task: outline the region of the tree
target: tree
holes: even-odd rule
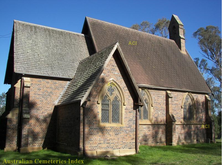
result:
[[[193,36],[198,39],[198,43],[202,52],[201,55],[202,53],[203,58],[200,60],[199,58],[195,58],[195,62],[201,73],[202,73],[206,80],[206,82],[211,90],[213,95],[211,95],[212,105],[212,107],[211,105],[213,115],[212,116],[214,120],[215,126],[215,133],[219,136],[221,132],[220,130],[221,128],[221,89],[222,85],[221,76],[222,67],[221,66],[221,40],[220,33],[221,33],[218,27],[212,26],[207,26],[206,28],[200,27],[197,31],[193,33]],[[212,65],[208,65],[210,64],[207,62],[212,62]],[[217,116],[216,111],[219,111],[218,115]]]
[[[4,113],[5,109],[6,101],[6,94],[3,92],[0,96],[0,116]]]
[[[208,26],[205,28],[202,27],[197,30],[197,31],[193,33],[193,36],[198,39],[198,43],[202,52],[202,56],[207,59],[213,62],[214,66],[213,66],[209,69],[209,73],[220,83],[220,87],[222,87],[221,74],[220,74],[222,70],[221,61],[221,40],[220,33],[221,33],[218,27],[212,26]]]
[[[221,86],[222,88],[221,73],[222,69],[221,64],[221,40],[220,33],[221,33],[218,27],[212,26],[207,26],[206,28],[200,27],[197,31],[193,33],[193,36],[198,39],[198,43],[202,52],[202,56],[205,58],[200,61],[200,62],[198,58],[194,59],[196,60],[196,64],[199,63],[198,65],[197,65],[201,72],[204,72],[207,76],[206,80],[213,94],[216,101],[213,108],[220,109],[221,101]],[[209,66],[208,61],[210,61],[214,64],[211,66]]]
[[[169,31],[168,33],[168,28],[170,21],[165,18],[161,18],[163,19],[158,19],[157,23],[154,25],[151,23],[147,21],[143,21],[143,22],[139,24],[135,24],[131,26],[131,28],[137,30],[153,34],[158,34],[163,37],[168,37]]]
[[[221,138],[221,128],[222,130],[221,123],[221,117],[222,113],[221,115],[222,111],[221,110],[218,114],[218,118],[217,116],[218,120],[219,130],[219,132],[218,138]]]
[[[131,28],[137,30],[149,33],[154,34],[155,33],[155,29],[153,27],[152,23],[149,23],[148,21],[144,21],[139,25],[140,24],[135,24],[131,26]]]
[[[212,26],[208,26],[205,28],[202,27],[197,30],[197,31],[193,33],[193,36],[199,40],[198,43],[203,53],[202,55],[209,60],[210,60],[215,63],[215,64],[219,66],[221,63],[221,42],[220,31],[218,27]]]
[[[163,19],[158,19],[157,23],[153,26],[155,26],[155,31],[160,33],[160,36],[167,38],[167,37],[169,33],[168,28],[170,21],[165,18],[161,18]]]
[[[194,61],[197,66],[199,69],[202,75],[205,76],[207,74],[208,70],[208,63],[206,59],[201,59],[201,60],[198,58],[194,58]]]
[[[139,24],[135,24],[130,27],[131,28],[137,30],[141,29],[140,28],[140,25]]]

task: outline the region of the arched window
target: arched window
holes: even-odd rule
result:
[[[187,94],[184,99],[183,104],[183,117],[184,121],[193,121],[195,118],[195,114],[193,97],[189,94]]]
[[[117,87],[117,84],[113,82],[109,82],[105,87],[104,91],[105,91],[102,97],[101,104],[101,123],[122,123],[122,108],[123,102],[119,87]]]
[[[143,96],[144,103],[143,107],[139,107],[139,116],[140,120],[150,120],[151,112],[151,106],[152,106],[151,102],[152,102],[150,97],[151,97],[148,92],[145,91],[147,90],[142,89],[141,92],[142,98]]]

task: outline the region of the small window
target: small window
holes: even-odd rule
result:
[[[183,117],[184,121],[193,121],[195,116],[194,111],[194,104],[190,95],[191,94],[187,94],[185,98],[184,97],[183,108]]]
[[[121,97],[120,92],[114,83],[110,83],[108,84],[107,84],[105,89],[105,93],[102,99],[101,112],[101,123],[121,123],[122,100]]]

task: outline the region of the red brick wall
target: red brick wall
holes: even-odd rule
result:
[[[161,124],[140,124],[139,127],[139,141],[140,145],[147,145],[151,146],[160,145],[164,145],[166,144],[165,133],[165,125]]]
[[[56,147],[58,151],[60,151],[70,153],[74,153],[75,151],[79,151],[80,135],[80,103],[79,102],[75,103],[57,107],[57,121],[56,128],[57,126],[56,141]]]
[[[176,129],[174,133],[173,140],[173,144],[187,144],[192,143],[205,142],[206,138],[206,133],[205,129],[201,129],[201,125],[176,125],[175,129]]]
[[[172,94],[172,112],[176,118],[178,124],[183,122],[183,118],[182,107],[183,101],[184,96],[188,93],[180,92],[171,92]],[[198,114],[196,120],[200,123],[204,122],[205,120],[205,110],[206,112],[205,103],[205,95],[197,94],[192,94],[193,98],[194,98],[196,110],[196,114]]]
[[[114,59],[112,58],[108,64],[99,78],[98,82],[94,86],[91,91],[90,96],[90,101],[86,103],[86,108],[84,109],[85,117],[85,147],[86,151],[91,151],[100,150],[107,151],[119,149],[135,149],[135,111],[133,108],[133,101],[119,70],[116,64]],[[115,80],[124,92],[125,102],[126,104],[124,112],[123,126],[100,126],[99,123],[100,120],[99,115],[102,112],[99,108],[99,104],[97,104],[98,98],[98,93],[102,88],[112,77]]]
[[[172,129],[173,133],[171,133],[173,142],[174,145],[179,144],[203,142],[206,140],[206,130],[200,127],[205,123],[205,110],[206,112],[205,103],[205,94],[192,94],[195,102],[196,112],[196,122],[192,124],[185,124],[183,120],[183,115],[182,104],[184,96],[188,93],[182,92],[171,92],[172,97],[170,103],[171,103],[169,113],[173,114],[176,120],[175,124]],[[153,101],[153,108],[152,119],[151,124],[139,124],[139,140],[140,144],[149,145],[157,145],[161,144],[162,145],[166,144],[166,108],[167,110],[166,103],[166,91],[156,90],[149,90]]]
[[[192,94],[193,97],[195,102],[196,118],[196,122],[193,124],[184,124],[183,117],[183,112],[182,108],[183,100],[184,96],[188,93],[180,92],[172,92],[172,97],[173,95],[172,102],[172,112],[176,119],[176,121],[173,136],[173,143],[174,145],[179,144],[193,143],[200,142],[205,142],[206,138],[206,133],[205,129],[201,128],[202,124],[205,124],[205,110],[206,112],[205,103],[205,95],[203,94]]]
[[[11,96],[10,100],[6,100],[9,102],[6,103],[9,108],[10,113],[7,116],[7,121],[6,136],[6,140],[5,149],[6,151],[11,150],[17,150],[17,139],[18,119],[19,106],[20,94],[20,80],[18,81],[14,81],[16,82],[12,84],[10,92],[11,92]]]
[[[45,142],[54,143],[55,141],[54,133],[53,125],[56,124],[55,121],[51,121],[51,119],[55,104],[67,83],[67,81],[57,80],[43,79],[39,78],[30,78],[31,85],[30,86],[30,95],[29,99],[30,109],[30,118],[27,124],[29,125],[24,127],[28,130],[28,147],[42,147],[44,142],[45,148],[48,145],[53,145],[51,144],[46,144]],[[50,123],[54,122],[54,124]]]
[[[17,149],[17,126],[18,118],[8,118],[7,123],[7,127],[6,142],[5,150],[7,151],[10,150],[8,151],[13,151]]]
[[[165,145],[166,143],[165,133],[166,115],[166,95],[165,91],[151,90],[149,90],[151,96],[153,101],[153,110],[151,116],[151,124],[140,124],[139,127],[139,141],[141,145]]]

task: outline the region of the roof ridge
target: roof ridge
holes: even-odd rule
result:
[[[81,105],[82,104],[89,93],[90,90],[93,86],[98,77],[101,73],[106,62],[115,48],[116,44],[107,47],[101,51],[98,52],[93,55],[82,60],[79,64],[74,77],[73,78],[67,88],[60,100],[59,99],[58,105],[61,105],[73,102],[74,101],[80,100]],[[72,90],[72,94],[71,96],[68,90]],[[98,58],[98,60],[95,64],[95,59],[96,61]]]
[[[128,30],[134,31],[134,32],[142,34],[142,33],[146,35],[148,35],[161,39],[166,40],[172,42],[172,41],[175,42],[171,39],[167,38],[156,35],[141,31],[127,27],[123,26],[124,25],[120,25],[113,23],[112,23],[105,21],[89,17],[86,17],[86,19],[90,19],[98,21],[109,24],[123,28],[127,29]]]
[[[47,29],[54,30],[58,31],[65,32],[78,35],[83,36],[87,36],[81,33],[74,32],[67,30],[56,28],[51,27],[43,25],[41,25],[33,23],[26,22],[18,20],[14,20],[14,23],[19,23],[28,25],[33,26],[39,27]]]

